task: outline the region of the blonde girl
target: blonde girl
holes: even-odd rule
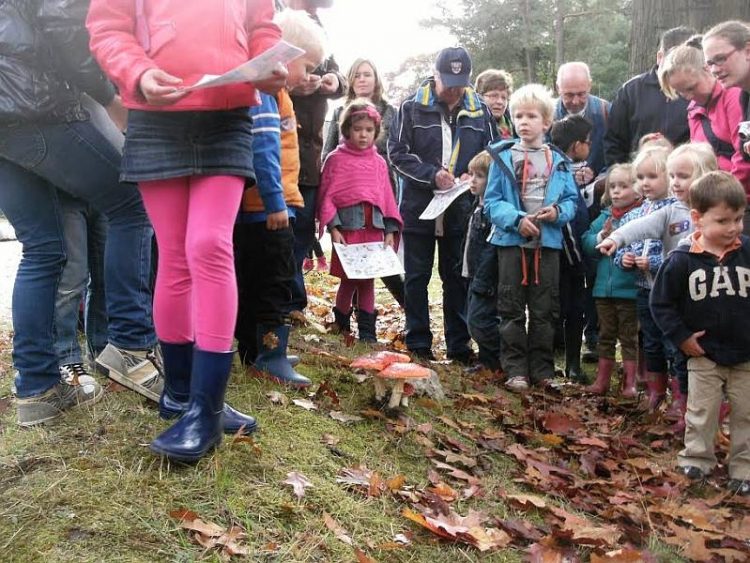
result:
[[[597,243],[618,227],[623,218],[627,213],[640,205],[641,197],[637,190],[635,170],[631,164],[618,164],[610,168],[607,176],[602,204],[606,206],[582,238],[584,252],[598,258],[595,282],[592,293],[595,301],[599,324],[598,352],[599,356],[596,381],[584,391],[599,395],[606,394],[615,365],[615,351],[617,340],[621,345],[624,377],[622,395],[628,397],[636,396],[637,350],[637,318],[636,303],[637,291],[635,270],[626,271],[615,266],[612,258],[602,258],[596,249]]]
[[[660,405],[666,394],[668,361],[670,346],[654,321],[649,308],[649,299],[654,276],[662,262],[662,242],[658,239],[642,239],[634,242],[617,251],[614,261],[617,266],[626,270],[635,270],[637,274],[636,284],[637,288],[636,304],[645,358],[645,376],[648,393],[648,402],[647,407],[651,412]],[[621,226],[631,221],[651,214],[659,209],[675,202],[674,198],[669,196],[669,179],[667,169],[667,161],[670,151],[662,147],[646,145],[636,156],[633,163],[640,191],[644,199],[643,205],[623,216]]]

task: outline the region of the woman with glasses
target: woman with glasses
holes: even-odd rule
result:
[[[727,21],[716,25],[703,36],[703,51],[707,68],[719,81],[726,88],[737,86],[744,90],[739,98],[743,113],[742,121],[746,122],[750,121],[750,27],[745,23],[738,21]],[[740,138],[743,144],[743,157],[746,161],[750,161],[750,138],[742,133],[742,124],[740,124]],[[745,211],[744,234],[750,235],[750,207]],[[746,184],[745,188],[750,202],[750,193]]]

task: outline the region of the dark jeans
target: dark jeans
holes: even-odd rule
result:
[[[303,186],[299,186],[304,202],[304,208],[297,209],[294,227],[294,257],[296,270],[293,281],[291,301],[288,305],[288,312],[292,310],[303,311],[307,305],[307,298],[304,280],[303,261],[313,247],[316,238],[315,227],[315,216],[318,186]]]
[[[585,277],[586,288],[585,289],[584,312],[584,318],[585,326],[584,330],[587,346],[592,351],[597,349],[598,339],[598,313],[593,293],[593,289],[596,277],[596,273],[598,261],[588,256],[584,257],[584,264],[586,272]]]
[[[580,354],[584,328],[584,314],[588,297],[586,287],[585,274],[577,269],[570,266],[561,257],[559,286],[560,298],[560,317],[558,325],[562,332],[565,349],[566,367],[577,366],[580,361]]]
[[[497,298],[495,293],[482,293],[469,289],[467,300],[467,317],[469,334],[477,344],[479,349],[478,358],[479,362],[488,369],[496,370],[501,368],[500,356],[501,352],[500,323],[497,307]]]
[[[234,230],[235,267],[238,283],[239,306],[235,335],[240,343],[240,348],[255,353],[256,328],[258,324],[277,326],[285,323],[295,271],[293,248],[294,244],[294,234],[291,226],[285,229],[271,231],[266,228],[265,222],[259,223],[236,224]]]
[[[444,330],[448,357],[470,354],[470,340],[466,320],[466,307],[467,285],[466,280],[461,277],[458,265],[461,254],[461,234],[456,234],[439,237],[424,234],[404,233],[403,238],[404,243],[406,336],[405,341],[409,350],[431,349],[432,345],[432,334],[430,330],[428,287],[432,274],[436,242],[438,249],[438,269],[442,284],[442,300],[444,320]]]
[[[554,376],[554,332],[559,314],[559,250],[541,248],[537,271],[534,256],[534,249],[524,249],[523,255],[521,247],[498,247],[499,282],[498,287],[498,311],[501,318],[502,360],[503,369],[509,377],[528,377],[533,384]],[[523,265],[524,260],[527,273],[527,285],[523,285]],[[528,330],[527,325],[527,308],[528,312]]]
[[[61,365],[82,362],[82,355],[78,340],[79,307],[84,296],[86,300],[84,322],[89,356],[96,357],[107,344],[107,319],[104,288],[104,256],[107,232],[107,222],[104,216],[93,210],[90,205],[63,192],[58,192],[58,198],[61,205],[61,216],[67,259],[58,287],[55,324],[55,349]]]
[[[665,373],[668,371],[669,345],[661,330],[657,325],[652,316],[649,305],[650,289],[639,288],[637,293],[636,304],[640,328],[642,336],[645,361],[647,371],[657,373]]]
[[[16,385],[18,397],[28,397],[42,393],[59,381],[58,360],[54,347],[55,299],[66,256],[58,194],[59,189],[87,202],[108,219],[109,227],[104,266],[109,342],[124,349],[146,349],[156,344],[151,313],[151,292],[149,286],[152,229],[145,213],[140,195],[135,186],[118,183],[120,155],[89,121],[46,125],[0,126],[0,207],[10,221],[24,250],[16,277],[13,294],[13,361],[17,370]]]

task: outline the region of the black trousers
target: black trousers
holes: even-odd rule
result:
[[[259,324],[277,326],[286,323],[292,292],[292,285],[295,274],[294,247],[294,232],[291,226],[285,229],[273,231],[268,230],[264,222],[235,225],[234,234],[235,267],[238,284],[238,317],[235,331],[235,335],[241,344],[251,349],[255,348],[256,328]]]

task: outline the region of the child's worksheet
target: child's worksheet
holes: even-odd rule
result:
[[[193,85],[183,90],[190,91],[230,84],[261,81],[268,78],[272,75],[275,68],[280,64],[284,65],[304,54],[303,50],[282,40],[272,47],[249,61],[221,75],[205,75]]]
[[[457,182],[453,187],[446,190],[433,190],[434,195],[433,198],[418,219],[425,220],[432,220],[443,214],[450,205],[456,199],[470,189],[470,180],[462,182]]]
[[[394,249],[389,246],[384,246],[383,242],[348,244],[332,243],[335,249],[345,273],[349,279],[371,279],[404,274],[404,269]]]

